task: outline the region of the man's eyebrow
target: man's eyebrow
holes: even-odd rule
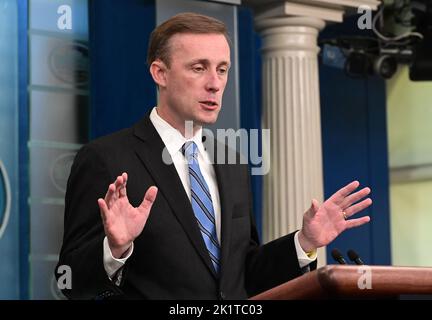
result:
[[[230,67],[230,65],[231,65],[229,61],[221,61],[223,62],[219,63],[219,66],[224,65],[228,67]]]
[[[191,60],[188,64],[192,65],[197,64],[202,64],[206,65],[210,64],[210,61],[207,59],[193,59],[195,60]]]
[[[196,59],[189,62],[189,65],[199,64],[208,65],[210,64],[210,61],[207,59]],[[218,66],[225,65],[229,67],[230,66],[230,62],[228,61],[223,61],[219,63],[218,62]]]

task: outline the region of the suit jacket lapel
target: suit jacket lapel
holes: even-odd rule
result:
[[[228,164],[227,154],[228,155],[226,146],[216,141],[216,151],[221,148],[225,148],[225,164],[218,164],[216,155],[212,157],[215,161],[214,167],[219,191],[221,206],[221,278],[224,272],[225,266],[228,262],[230,244],[231,240],[231,228],[233,204],[234,202],[231,196],[231,192],[232,184],[230,180],[230,169],[233,167]]]
[[[135,151],[152,176],[159,190],[167,201],[198,253],[214,276],[215,274],[212,264],[203,239],[198,227],[192,207],[176,170],[174,164],[166,165],[162,159],[162,153],[165,146],[163,142],[150,120],[147,116],[134,127],[134,133],[140,140],[135,147]]]

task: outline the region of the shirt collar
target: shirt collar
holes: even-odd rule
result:
[[[184,143],[188,141],[194,141],[198,147],[198,151],[203,155],[205,154],[205,149],[202,140],[202,128],[199,129],[191,139],[187,139],[176,129],[158,115],[157,111],[157,107],[154,107],[150,114],[150,119],[156,130],[160,136],[166,147],[171,157],[173,157],[177,152],[181,152],[181,149]]]

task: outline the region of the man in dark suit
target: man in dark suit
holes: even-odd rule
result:
[[[70,298],[98,298],[205,299],[243,299],[299,276],[306,268],[316,268],[316,249],[329,243],[344,230],[368,222],[370,218],[346,219],[371,204],[370,198],[362,200],[370,191],[368,187],[354,193],[359,184],[355,181],[340,190],[320,206],[316,200],[305,214],[302,229],[265,245],[260,246],[253,218],[248,167],[244,164],[210,163],[213,152],[227,151],[224,145],[217,144],[214,150],[205,149],[202,139],[202,126],[217,121],[230,64],[229,39],[224,25],[220,21],[201,15],[187,13],[175,16],[155,29],[150,40],[148,59],[151,74],[160,91],[158,105],[143,119],[133,127],[96,140],[83,147],[77,155],[69,178],[66,199],[64,239],[58,265],[70,265],[72,272],[72,287],[63,291]],[[187,132],[186,121],[192,121],[191,132]]]

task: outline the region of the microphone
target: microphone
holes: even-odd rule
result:
[[[339,250],[335,248],[331,252],[331,254],[334,260],[338,262],[338,263],[343,265],[348,263],[346,261]]]
[[[359,256],[354,250],[350,249],[351,250],[348,250],[347,254],[350,260],[354,262],[355,264],[360,265],[364,265],[363,261],[361,260]]]

